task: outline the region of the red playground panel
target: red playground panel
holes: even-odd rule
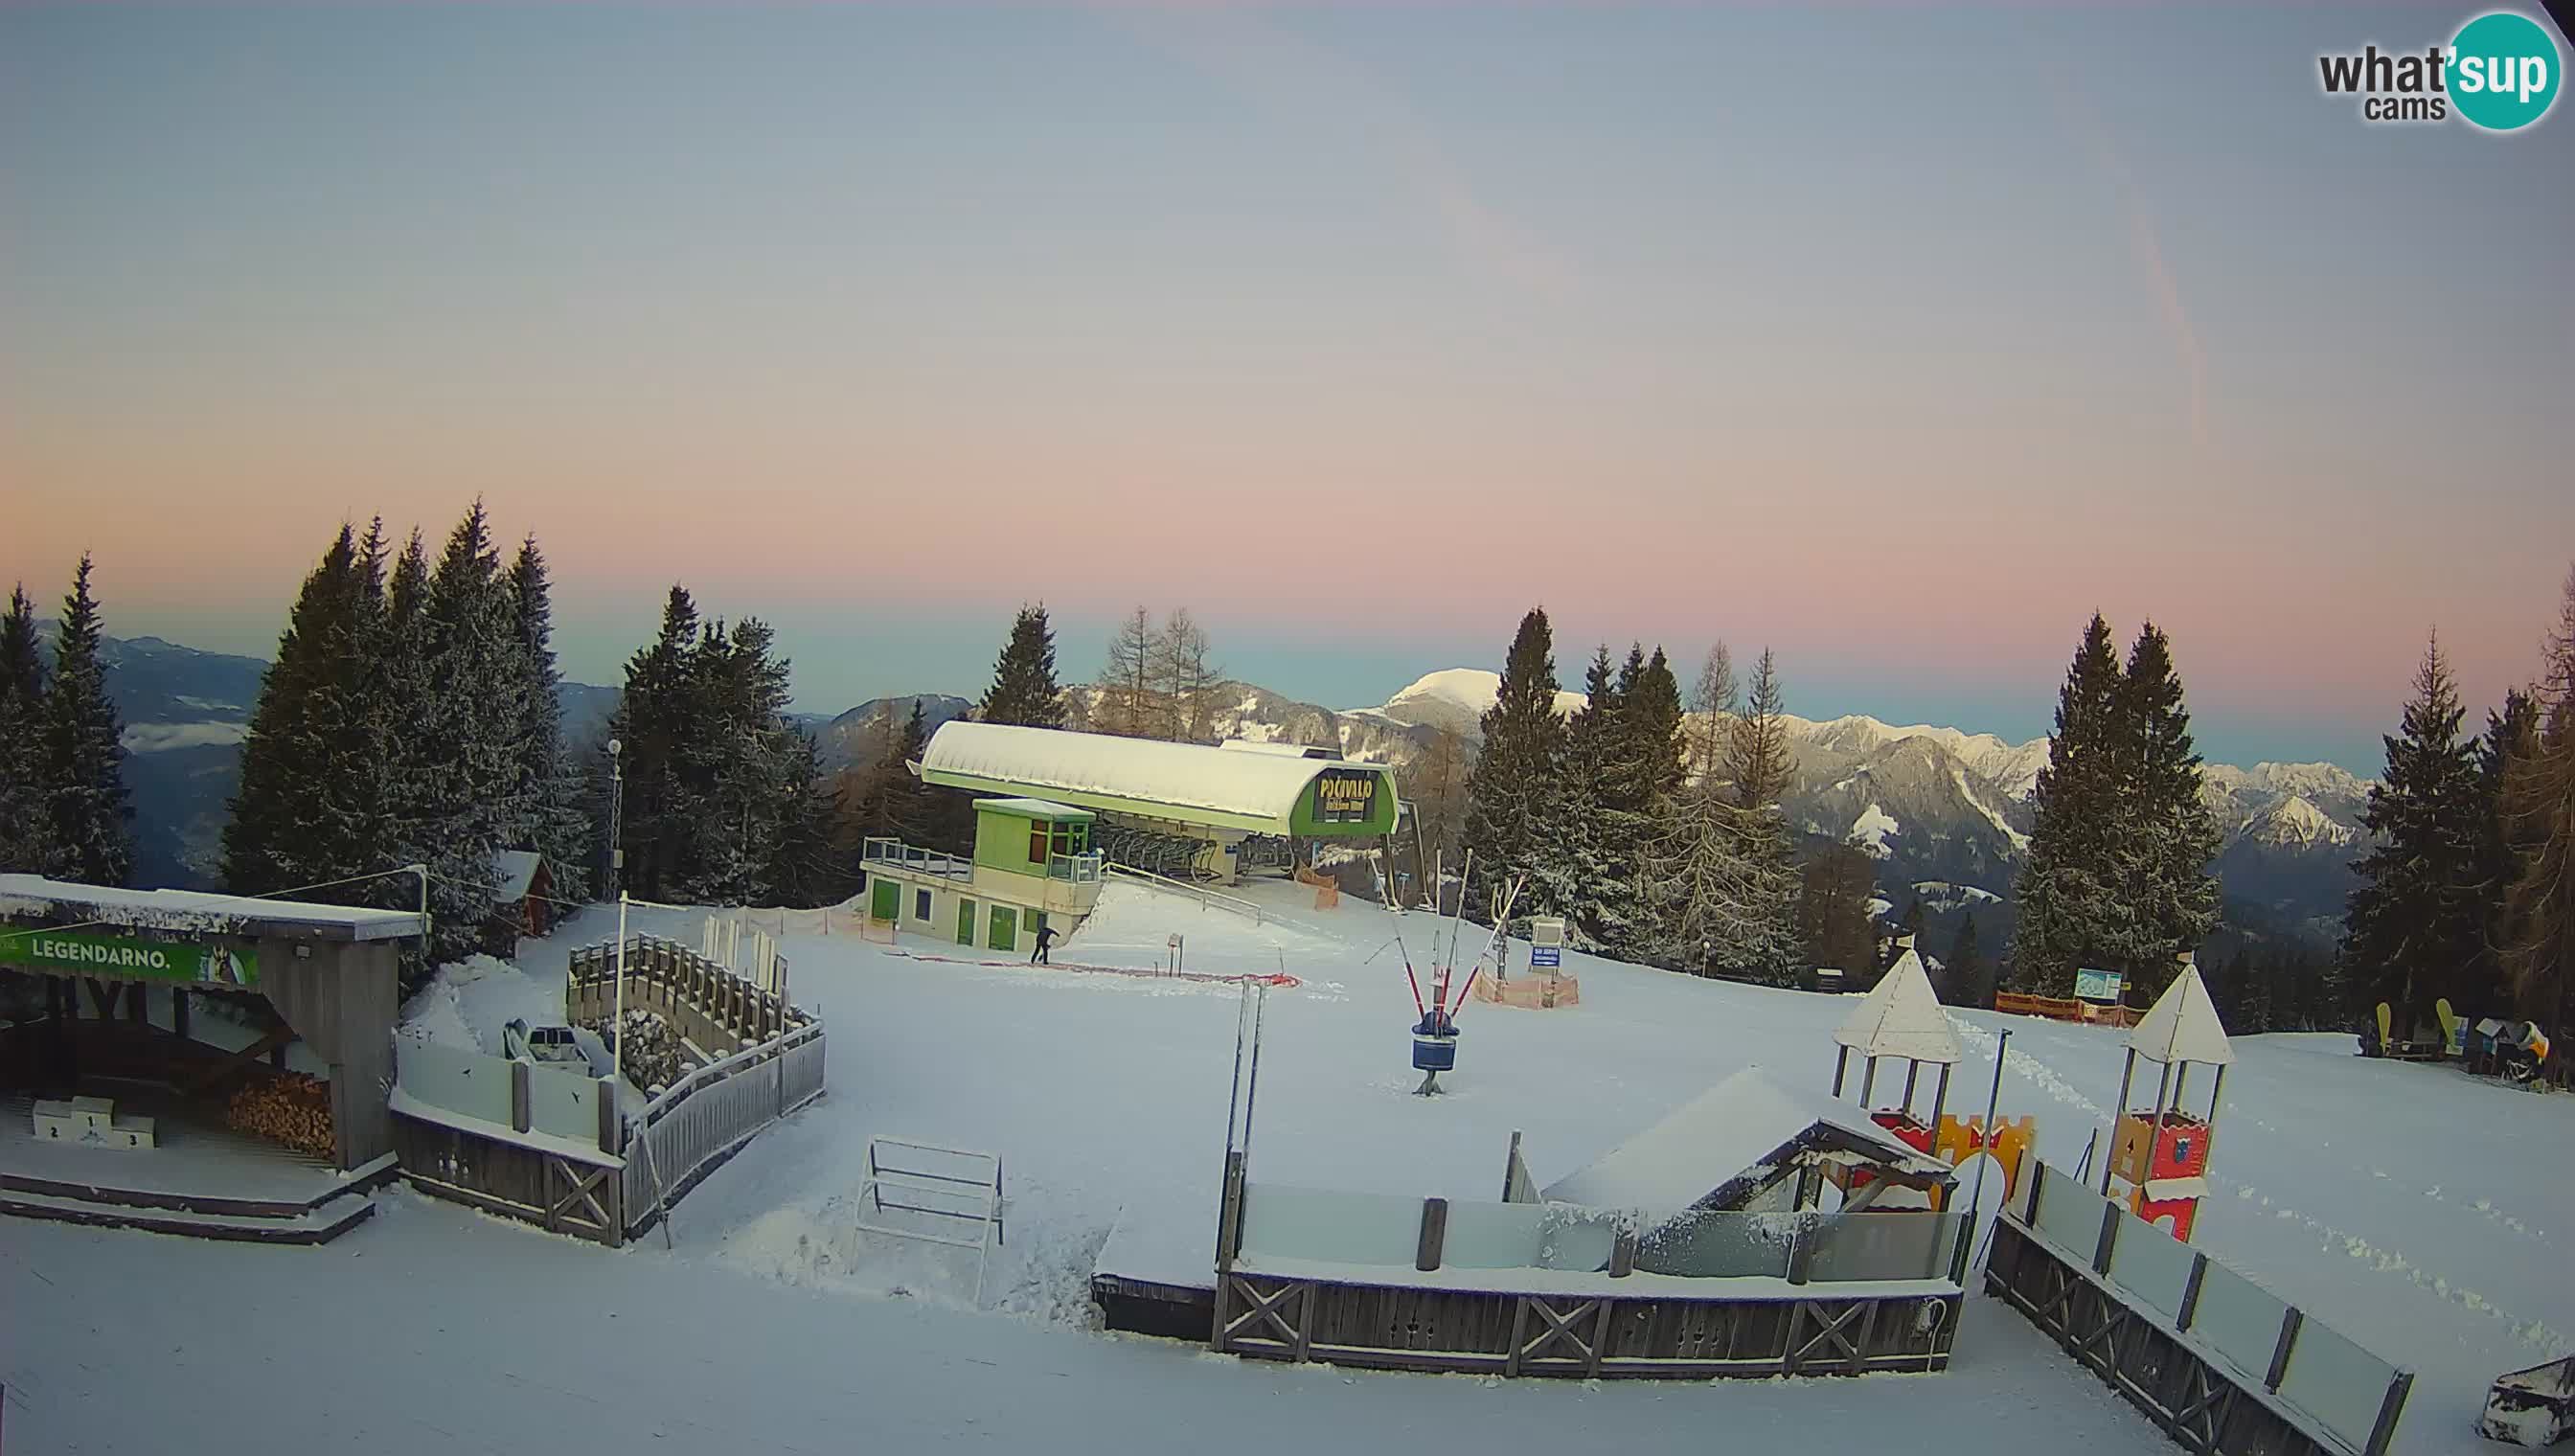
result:
[[[2134,1185],[2151,1181],[2203,1176],[2207,1169],[2211,1138],[2209,1125],[2193,1116],[2167,1111],[2158,1136],[2151,1116],[2132,1113],[2120,1117],[2111,1166],[2114,1172]],[[2146,1154],[2149,1136],[2155,1140],[2151,1158]]]

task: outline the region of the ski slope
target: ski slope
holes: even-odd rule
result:
[[[1583,1002],[1555,1012],[1469,1003],[1448,1097],[1410,1097],[1404,953],[1427,975],[1435,926],[1361,903],[1318,912],[1300,886],[1256,886],[1263,921],[1122,883],[1044,969],[951,944],[788,937],[794,995],[831,1025],[829,1095],[755,1142],[678,1206],[671,1234],[613,1253],[398,1192],[382,1217],[321,1250],[253,1248],[25,1223],[0,1224],[0,1367],[9,1436],[39,1450],[510,1449],[627,1450],[648,1436],[756,1451],[845,1450],[858,1438],[1031,1447],[1200,1448],[1219,1419],[1250,1448],[1665,1447],[1680,1429],[1807,1446],[1866,1429],[1923,1452],[2170,1450],[2161,1434],[1994,1300],[1971,1296],[1949,1373],[1854,1380],[1581,1385],[1262,1366],[1097,1329],[1087,1285],[1100,1246],[1127,1206],[1178,1230],[1213,1228],[1238,993],[1230,985],[1152,975],[1182,933],[1188,970],[1297,976],[1272,993],[1253,1166],[1257,1179],[1490,1200],[1514,1129],[1540,1185],[1570,1173],[1747,1063],[1813,1091],[1827,1086],[1841,999],[1704,981],[1567,953]],[[2469,1423],[2492,1375],[2565,1352],[2575,1276],[2556,1244],[2575,1105],[2426,1067],[2360,1060],[2346,1036],[2242,1038],[2215,1146],[2199,1243],[2363,1345],[2419,1371],[2398,1451],[2479,1451]],[[856,1233],[854,1196],[867,1137],[885,1131],[1001,1154],[1011,1219],[977,1310],[968,1255]],[[1952,1108],[1981,1111],[1999,1028],[2013,1028],[2001,1110],[2038,1116],[2041,1154],[2069,1166],[2117,1089],[2117,1032],[1966,1014]],[[521,954],[522,977],[479,964],[415,1008],[447,1035],[542,1002],[574,946],[612,933],[615,912],[593,910]],[[695,944],[694,916],[653,910],[635,923]]]

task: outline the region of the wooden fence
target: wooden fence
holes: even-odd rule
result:
[[[2099,1005],[2076,999],[1997,991],[1994,1000],[1994,1009],[1999,1013],[2032,1016],[2071,1022],[2089,1022],[2115,1027],[2131,1026],[2144,1014],[2123,1004]]]
[[[764,1128],[819,1096],[825,1086],[825,1028],[821,1019],[674,941],[639,935],[627,941],[625,1004],[662,1014],[718,1059],[681,1078],[631,1115],[621,1108],[615,1084],[602,1080],[596,1142],[549,1133],[526,1115],[529,1064],[484,1058],[514,1080],[510,1101],[464,1109],[393,1091],[396,1144],[406,1178],[424,1191],[556,1231],[614,1246],[651,1229],[694,1187]],[[616,999],[617,958],[614,943],[580,948],[573,954],[566,1003],[574,1020],[607,1019]]]
[[[631,935],[626,942],[624,1003],[628,1010],[647,1009],[674,1021],[681,1035],[720,1058],[779,1037],[814,1020],[777,993],[756,984],[682,943],[650,935]],[[567,995],[567,1012],[575,1022],[607,1022],[617,1002],[618,956],[615,942],[604,942],[573,951]],[[777,960],[783,977],[786,957]]]
[[[2392,1443],[2413,1379],[2239,1275],[2043,1164],[2032,1164],[1995,1227],[1985,1286],[2144,1412],[2178,1445],[2200,1456],[2384,1456]]]

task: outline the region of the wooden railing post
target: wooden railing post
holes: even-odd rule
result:
[[[2094,1272],[2107,1278],[2113,1249],[2119,1232],[2119,1209],[2115,1202],[2104,1202],[2102,1221],[2092,1261]]]
[[[2204,1253],[2194,1252],[2192,1263],[2176,1318],[2176,1329],[2186,1331],[2192,1327],[2208,1268],[2208,1259]]]
[[[2297,1337],[2303,1321],[2302,1311],[2293,1305],[2285,1309],[2275,1349],[2265,1380],[2266,1387],[2276,1393],[2287,1372]]]
[[[2413,1371],[2400,1369],[2394,1373],[2382,1399],[2382,1404],[2362,1456],[2384,1456],[2392,1441],[2394,1431],[2409,1395],[2414,1376]]]
[[[596,1083],[598,1094],[598,1141],[601,1151],[613,1154],[623,1154],[623,1118],[619,1098],[618,1084],[611,1078],[600,1078]]]
[[[1633,1230],[1620,1230],[1614,1237],[1607,1271],[1610,1277],[1617,1278],[1626,1277],[1632,1272],[1637,1251],[1638,1237]]]
[[[509,1064],[511,1071],[512,1126],[516,1132],[525,1133],[530,1130],[532,1117],[531,1065],[525,1060],[512,1060]]]
[[[1422,1202],[1416,1248],[1416,1270],[1426,1272],[1439,1269],[1444,1246],[1444,1234],[1448,1208],[1447,1199],[1440,1197],[1425,1197]]]

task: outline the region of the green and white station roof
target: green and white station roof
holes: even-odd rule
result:
[[[996,794],[1032,796],[1095,810],[1216,830],[1301,836],[1372,836],[1391,831],[1396,817],[1395,784],[1387,766],[1043,728],[953,722],[938,728],[923,754],[919,772],[925,782]]]

